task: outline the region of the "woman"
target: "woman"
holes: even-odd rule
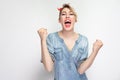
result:
[[[46,70],[50,72],[51,70],[52,72],[54,66],[55,75],[54,80],[87,80],[87,78],[85,72],[91,65],[93,62],[98,52],[103,45],[103,44],[100,40],[96,40],[96,41],[93,45],[93,47],[91,55],[88,58],[88,40],[85,36],[78,33],[74,32],[74,25],[77,21],[77,16],[73,8],[68,4],[64,4],[62,8],[59,9],[59,22],[62,26],[62,30],[57,32],[51,33],[47,36],[47,29],[41,28],[38,31],[38,33],[41,39],[41,53],[42,63],[43,63]]]

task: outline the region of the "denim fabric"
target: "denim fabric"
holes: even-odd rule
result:
[[[50,33],[47,38],[47,46],[50,54],[54,62],[54,80],[88,80],[86,75],[85,73],[81,74],[79,74],[78,69],[78,68],[83,61],[86,60],[86,59],[88,55],[88,39],[84,36],[79,34],[79,38],[77,39],[73,48],[72,51],[69,51],[66,45],[65,44],[63,39],[59,37],[58,32],[53,32],[55,33]]]

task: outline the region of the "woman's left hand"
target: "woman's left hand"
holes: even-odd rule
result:
[[[96,40],[93,45],[93,52],[98,52],[99,50],[103,45],[102,41],[100,40]]]

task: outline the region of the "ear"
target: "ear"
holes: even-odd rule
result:
[[[60,18],[58,18],[58,22],[61,23]]]
[[[74,21],[77,22],[77,20]]]
[[[77,22],[77,19],[75,17],[75,22]]]

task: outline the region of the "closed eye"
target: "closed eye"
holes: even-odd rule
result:
[[[63,15],[67,15],[64,13],[60,14]]]
[[[72,12],[70,15],[74,15]]]

